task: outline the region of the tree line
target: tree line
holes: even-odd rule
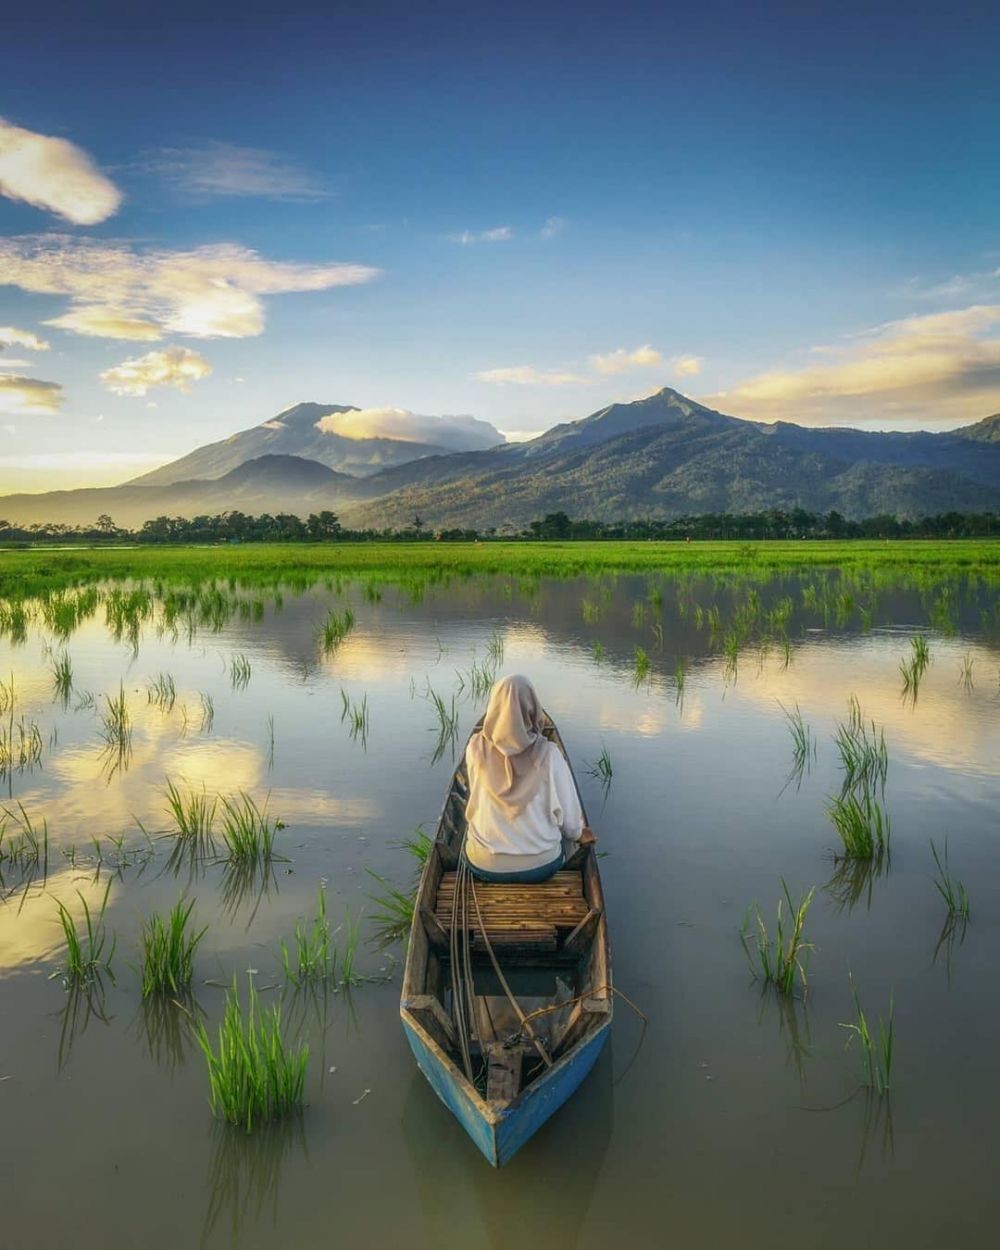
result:
[[[189,518],[159,516],[134,529],[119,527],[108,514],[102,514],[93,525],[39,524],[19,526],[0,519],[0,544],[61,543],[170,543],[385,541],[406,542],[449,541],[487,541],[509,539],[572,541],[652,540],[667,541],[735,539],[749,541],[773,539],[951,538],[1000,536],[1000,513],[947,512],[915,519],[900,519],[890,513],[853,521],[834,511],[823,514],[799,510],[770,509],[752,513],[708,513],[672,518],[609,522],[571,517],[563,511],[548,513],[519,533],[470,528],[431,529],[419,515],[402,528],[352,530],[343,526],[335,513],[326,510],[303,518],[293,514],[262,514],[254,516],[235,511]]]

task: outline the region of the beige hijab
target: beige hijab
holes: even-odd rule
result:
[[[470,759],[478,765],[472,779],[469,803],[478,802],[485,798],[495,803],[509,816],[517,816],[537,790],[546,753],[546,740],[541,733],[545,713],[529,679],[519,674],[500,678],[492,688],[482,730],[472,736],[468,748]]]

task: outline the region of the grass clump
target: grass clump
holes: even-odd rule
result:
[[[230,682],[231,686],[234,691],[244,690],[249,683],[252,673],[252,668],[249,660],[243,653],[237,653],[231,657],[229,666]]]
[[[306,1044],[292,1045],[284,1036],[280,1006],[262,1007],[251,976],[249,980],[249,995],[245,1007],[240,1001],[235,978],[227,996],[224,1014],[214,1047],[203,1022],[197,1021],[194,1026],[196,1039],[205,1057],[208,1068],[211,1108],[215,1115],[250,1132],[258,1125],[284,1115],[302,1105],[309,1052]]]
[[[73,688],[73,668],[71,659],[67,651],[63,650],[53,659],[51,667],[54,689],[56,695],[66,706]]]
[[[385,878],[371,869],[366,871],[381,888],[379,893],[368,897],[376,909],[370,914],[375,926],[374,936],[378,945],[385,946],[406,938],[411,929],[415,903],[415,888],[407,892],[396,887]]]
[[[172,818],[176,834],[191,846],[200,849],[210,847],[214,841],[214,829],[218,798],[209,795],[204,788],[199,792],[190,790],[184,795],[172,780],[168,779],[166,785],[166,798],[167,810]]]
[[[880,797],[867,785],[845,791],[832,798],[828,808],[829,816],[841,839],[845,856],[852,858],[870,859],[883,856],[888,849],[890,834],[890,823],[888,813]]]
[[[165,712],[170,712],[173,708],[176,701],[176,688],[173,676],[168,673],[161,673],[147,686],[147,699],[149,703],[156,706]]]
[[[367,743],[368,730],[370,724],[367,694],[363,696],[360,702],[352,701],[343,689],[341,690],[342,708],[341,723],[347,723],[350,737],[355,740],[360,740],[364,747]]]
[[[886,782],[888,765],[888,753],[883,730],[877,728],[874,721],[866,723],[857,697],[852,695],[850,699],[848,720],[838,724],[835,739],[844,773],[844,788],[860,785],[872,789],[877,783],[883,790]]]
[[[132,721],[123,684],[120,683],[117,695],[105,695],[105,709],[101,716],[102,734],[107,750],[115,754],[123,761],[132,752]]]
[[[873,1034],[852,978],[851,983],[855,1015],[854,1021],[840,1024],[850,1033],[848,1043],[856,1038],[861,1045],[865,1085],[880,1095],[887,1094],[890,1088],[894,1040],[894,1000],[890,993],[887,1020],[879,1018]]]
[[[779,705],[788,725],[792,740],[794,771],[800,774],[816,756],[816,745],[810,726],[805,722],[798,704],[790,712],[779,700]]]
[[[963,883],[954,879],[950,872],[948,857],[948,844],[945,838],[943,858],[939,853],[932,839],[930,843],[932,854],[939,874],[935,879],[935,885],[947,908],[947,922],[953,924],[960,923],[964,926],[968,922],[970,915],[970,905],[967,892]]]
[[[320,630],[320,636],[323,649],[326,654],[335,650],[353,629],[356,623],[353,611],[348,606],[341,614],[334,610],[330,611]]]
[[[206,931],[207,925],[195,932],[190,924],[194,900],[185,904],[181,898],[165,918],[158,914],[151,915],[144,921],[141,935],[142,949],[141,979],[143,998],[159,993],[181,994],[189,988],[192,978],[195,952]]]
[[[613,775],[613,764],[606,746],[602,744],[602,751],[598,757],[588,768],[588,774],[599,781],[605,796],[610,791]]]
[[[294,952],[290,952],[284,940],[279,943],[286,977],[297,986],[309,980],[326,980],[336,975],[337,953],[336,946],[332,943],[326,908],[326,892],[321,884],[318,888],[317,911],[310,928],[305,928],[300,920],[296,924],[294,939]]]
[[[228,852],[227,859],[249,865],[264,865],[274,857],[274,843],[277,832],[285,827],[282,821],[268,815],[266,803],[261,809],[252,797],[241,790],[235,798],[222,797],[222,839]]]
[[[451,697],[450,705],[445,703],[444,698],[434,690],[428,682],[427,697],[434,707],[438,722],[434,730],[438,734],[431,762],[436,764],[450,745],[453,757],[458,734],[459,716],[456,706],[455,695]]]
[[[778,899],[775,935],[772,939],[758,904],[754,905],[755,923],[751,924],[749,911],[741,929],[741,937],[754,975],[773,985],[783,994],[792,995],[797,977],[804,993],[808,992],[807,969],[808,957],[814,948],[812,943],[805,941],[803,935],[806,917],[815,892],[815,886],[796,904],[792,899],[786,882],[782,879],[783,898]]]
[[[108,932],[104,919],[111,882],[109,878],[99,909],[93,913],[83,894],[77,890],[83,909],[83,928],[79,929],[72,915],[61,901],[57,901],[56,906],[66,942],[66,963],[64,969],[64,980],[68,986],[80,986],[92,983],[99,978],[103,970],[114,980],[111,965],[117,941],[112,932],[108,949]]]
[[[633,669],[633,683],[637,687],[650,679],[651,665],[650,657],[644,648],[638,646],[634,647]]]
[[[43,876],[47,875],[49,838],[47,820],[43,818],[40,826],[33,821],[21,802],[17,802],[17,812],[5,807],[0,815],[0,873],[5,862],[22,874],[35,874],[41,869]],[[8,822],[13,822],[19,831],[15,834],[8,834]]]

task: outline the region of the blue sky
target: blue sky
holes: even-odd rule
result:
[[[0,65],[0,328],[1,490],[109,482],[255,423],[302,399],[424,414],[473,413],[516,437],[668,384],[739,416],[885,428],[949,428],[1000,410],[1000,89],[994,65],[1000,22],[996,5],[847,4],[549,5],[300,5],[178,6],[151,16],[120,5],[56,6],[6,14]]]

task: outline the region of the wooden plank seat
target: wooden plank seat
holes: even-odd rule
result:
[[[558,944],[559,932],[575,930],[588,916],[590,909],[583,893],[582,874],[578,871],[560,871],[544,882],[528,885],[475,882],[476,897],[491,944],[541,950],[555,950]],[[442,875],[435,902],[435,918],[445,935],[450,934],[457,873],[447,872]],[[476,910],[469,893],[469,922],[475,949],[483,948]]]

